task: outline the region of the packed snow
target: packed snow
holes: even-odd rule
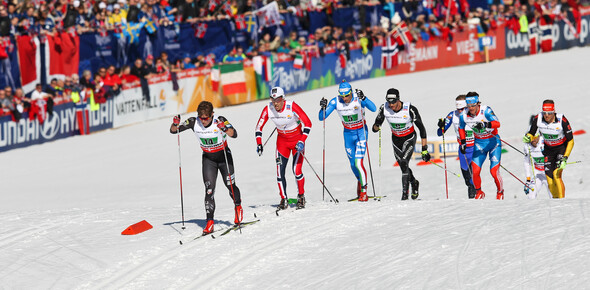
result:
[[[485,200],[468,200],[464,179],[448,174],[449,200],[446,199],[444,171],[435,165],[419,166],[412,160],[411,167],[420,184],[420,200],[401,201],[401,171],[394,164],[390,133],[384,129],[379,150],[379,134],[370,133],[369,146],[376,194],[388,197],[363,203],[345,201],[356,196],[356,183],[344,151],[341,125],[337,115],[330,116],[325,124],[326,186],[340,203],[330,202],[311,167],[305,162],[307,208],[300,210],[291,209],[275,216],[275,207],[279,201],[274,154],[276,136],[271,137],[262,157],[257,156],[253,128],[267,100],[214,110],[229,119],[238,131],[238,138],[228,140],[235,159],[237,185],[242,193],[245,220],[262,220],[228,235],[196,239],[205,225],[204,194],[201,171],[201,151],[193,133],[181,134],[184,215],[186,229],[182,229],[177,136],[168,133],[171,117],[11,151],[0,154],[1,177],[0,218],[0,284],[3,289],[263,289],[289,288],[357,289],[505,289],[581,289],[590,286],[590,206],[587,183],[589,134],[576,135],[570,160],[582,162],[566,166],[563,176],[566,188],[566,199],[551,200],[543,193],[535,200],[526,199],[522,184],[502,169],[506,200],[495,201],[495,186],[485,163],[482,171],[483,189],[488,195]],[[540,111],[543,99],[554,98],[557,112],[566,114],[574,131],[590,128],[588,81],[589,47],[459,67],[351,82],[379,106],[388,87],[399,88],[402,100],[411,102],[419,109],[430,139],[436,139],[436,121],[453,109],[456,95],[477,90],[483,104],[491,106],[501,121],[500,137],[520,150],[530,115]],[[336,96],[336,86],[287,96],[302,106],[314,123],[305,154],[318,175],[322,175],[323,124],[317,118],[320,98]],[[233,204],[218,176],[216,228],[225,228],[233,223]],[[524,179],[523,156],[506,145],[501,164],[519,178]],[[146,219],[154,228],[136,235],[120,235],[125,228]],[[291,170],[287,170],[289,197],[295,197],[296,185]],[[457,158],[447,158],[448,170],[461,173]],[[263,133],[266,140],[274,125],[269,121]],[[371,125],[377,113],[367,112],[367,119]],[[450,129],[445,140],[456,138]]]

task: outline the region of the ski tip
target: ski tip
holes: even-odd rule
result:
[[[181,229],[184,230],[187,228],[184,226],[182,226]]]
[[[279,215],[279,210],[276,210],[275,213],[278,217]]]
[[[182,241],[180,239],[179,241],[180,245],[183,245]]]
[[[256,212],[255,214],[254,212],[254,217],[257,218]]]
[[[211,239],[215,239],[215,236],[211,234],[210,236],[213,238]]]

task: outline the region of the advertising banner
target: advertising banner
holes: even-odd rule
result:
[[[449,44],[447,41],[437,38],[431,38],[430,42],[421,41],[415,44],[411,44],[410,48],[403,51],[398,54],[398,66],[392,68],[386,71],[386,75],[390,75],[441,68],[446,67],[485,62],[486,60],[486,52],[482,46],[477,34],[477,29],[470,29],[470,30],[454,34],[453,42]],[[501,59],[505,57],[505,44],[504,29],[489,30],[486,36],[490,38],[492,43],[488,47],[488,60]]]
[[[54,113],[46,118],[43,124],[39,124],[38,119],[29,120],[28,113],[24,113],[20,122],[13,122],[10,116],[0,117],[0,152],[42,143],[77,135],[79,130],[76,120],[76,109],[73,103],[66,103],[54,107]],[[90,112],[90,132],[112,128],[113,122],[112,107],[113,103],[111,99],[108,102],[101,105],[99,110]]]

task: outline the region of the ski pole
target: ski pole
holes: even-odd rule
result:
[[[324,108],[323,115],[323,150],[322,155],[323,153],[322,168],[322,180],[325,184],[325,134],[325,126],[326,112],[326,108]],[[322,196],[322,200],[324,201],[325,195],[325,188],[323,188]]]
[[[179,163],[179,167],[180,187],[181,206],[182,220],[182,228],[184,231],[185,227],[183,203],[183,194],[182,181],[181,162],[181,151],[180,138],[178,124],[177,127],[177,135],[178,145]]]
[[[440,168],[460,178],[461,178],[461,175],[458,174],[445,168],[434,162],[430,160],[428,162],[435,165]]]
[[[225,140],[224,139],[223,145],[223,149],[225,160],[227,171],[229,181],[231,190],[232,198],[235,207],[235,196],[234,192],[233,183],[232,173],[230,170],[228,160],[228,156],[226,151],[227,147]],[[241,220],[239,225],[238,223],[238,227],[240,231],[240,234],[242,234],[241,227]]]
[[[525,156],[527,155],[521,151],[504,140],[499,137],[498,135],[493,135],[502,142],[509,146],[518,152]]]
[[[443,141],[443,158],[444,164],[445,176],[445,180],[446,196],[447,200],[449,198],[448,195],[448,187],[447,174],[446,157],[446,150],[444,133],[444,131],[442,135]]]
[[[276,126],[269,136],[265,142],[264,141],[263,147],[265,147],[267,143],[270,139],[274,133],[277,129]]]
[[[322,185],[323,187],[330,196],[335,203],[336,203],[340,202],[332,196],[332,195],[323,182],[311,164],[303,153],[302,152],[300,153],[304,158],[305,160],[308,164],[318,179]]]
[[[500,163],[500,167],[502,168],[511,175],[517,180],[528,188],[533,191],[534,191],[534,189],[527,185],[527,184],[517,177],[502,165]]]
[[[569,162],[565,163],[568,165],[571,164],[582,163],[582,161],[571,161],[573,162]]]
[[[381,158],[381,128],[379,128],[379,143],[378,141],[379,147],[379,159],[379,176],[378,176],[380,184],[379,182],[380,189],[379,187],[380,195],[382,195],[381,184],[381,163],[382,165]]]

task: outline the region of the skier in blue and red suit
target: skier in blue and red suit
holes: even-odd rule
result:
[[[362,91],[357,89],[354,93],[351,85],[343,80],[338,89],[338,96],[333,98],[329,101],[323,97],[320,102],[319,120],[322,121],[330,115],[335,109],[340,116],[344,128],[343,132],[345,148],[347,156],[349,160],[351,168],[357,179],[357,196],[359,201],[368,201],[367,190],[367,175],[363,163],[367,143],[368,129],[365,121],[364,110],[366,108],[373,112],[377,111],[374,103],[366,97]]]
[[[459,149],[458,156],[460,161],[460,165],[463,177],[468,188],[468,198],[473,199],[476,194],[475,186],[474,188],[471,175],[472,170],[471,165],[474,146],[474,141],[473,130],[467,125],[465,129],[466,133],[466,149],[464,155]],[[458,142],[460,142],[459,131],[459,122],[460,116],[467,107],[465,99],[466,95],[459,95],[456,99],[456,110],[452,111],[444,118],[439,119],[437,125],[438,126],[437,135],[442,136],[453,124]]]
[[[459,126],[460,142],[460,151],[465,155],[467,146],[466,137],[466,128],[472,127],[475,139],[474,143],[475,147],[472,158],[472,174],[473,184],[476,190],[476,199],[483,199],[486,195],[481,189],[481,179],[480,174],[483,163],[488,155],[490,159],[490,172],[494,179],[497,189],[497,194],[496,199],[504,199],[503,183],[499,171],[501,159],[501,141],[497,130],[500,126],[500,122],[490,107],[481,104],[479,100],[479,95],[475,92],[469,92],[466,96],[467,109],[460,116]]]

